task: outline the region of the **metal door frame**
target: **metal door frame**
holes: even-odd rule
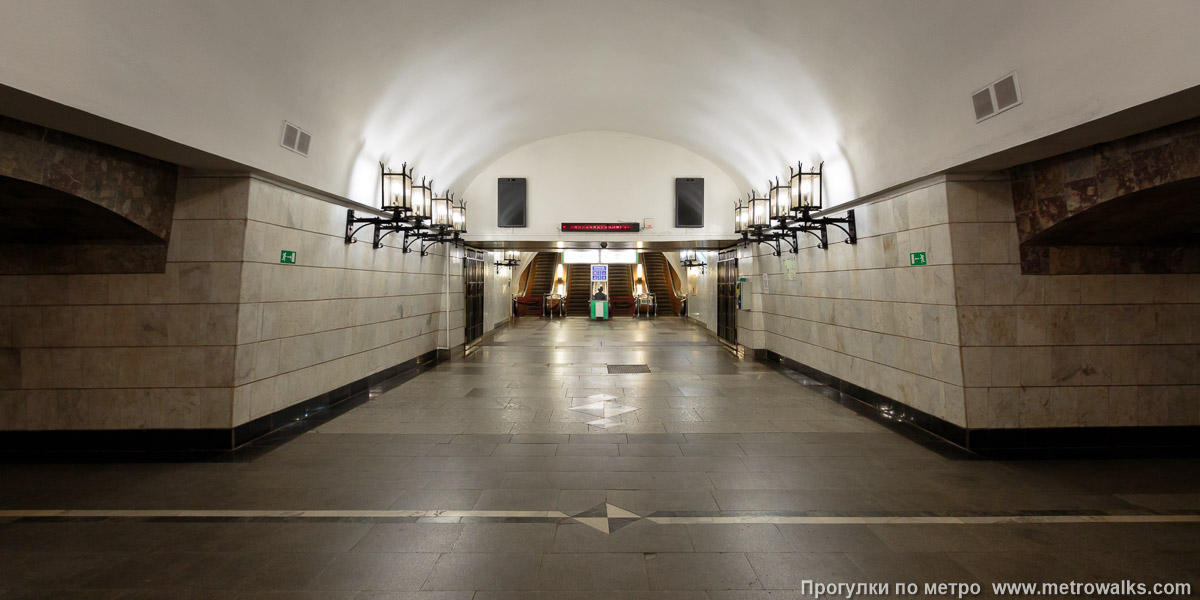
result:
[[[737,300],[736,289],[738,276],[737,257],[736,249],[723,250],[718,254],[717,269],[717,335],[720,340],[733,346],[737,346]]]
[[[464,345],[470,345],[483,337],[484,329],[484,297],[485,289],[484,276],[485,256],[483,252],[475,249],[467,248],[464,253],[463,269],[464,301]]]

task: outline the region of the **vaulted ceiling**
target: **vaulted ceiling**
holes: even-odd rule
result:
[[[1194,43],[1194,24],[1200,21],[1200,1],[1162,0],[1151,3],[1109,0],[453,0],[403,1],[361,0],[0,0],[5,16],[0,25],[0,83],[330,192],[367,201],[379,160],[408,161],[452,188],[463,189],[493,160],[533,140],[584,130],[616,130],[660,139],[692,150],[721,167],[744,192],[785,171],[790,163],[824,161],[840,183],[834,194],[844,200],[963,163],[1200,83],[1200,46]],[[971,93],[1013,70],[1020,76],[1024,105],[976,125],[969,97]],[[304,158],[279,147],[280,124],[286,119],[313,133],[311,156]]]

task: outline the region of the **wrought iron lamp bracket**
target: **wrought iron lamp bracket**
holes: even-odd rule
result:
[[[377,224],[375,231],[375,235],[373,244],[373,248],[378,249],[382,247],[382,240],[386,237],[399,231],[403,231],[407,232],[407,228],[402,224],[388,222]],[[379,234],[382,231],[386,231],[386,233]]]
[[[841,218],[825,217],[819,220],[824,225],[831,225],[839,229],[848,236],[844,243],[855,245],[853,244],[857,244],[857,235],[855,215],[854,210],[848,210],[846,217]]]
[[[384,222],[384,219],[377,217],[356,217],[354,209],[347,209],[347,219],[344,240],[344,244],[351,244],[357,241],[355,235],[364,228],[370,225],[375,225],[377,229],[379,225]]]
[[[418,241],[422,241],[421,252],[421,256],[425,255],[424,238],[425,233],[415,227],[412,229],[408,229],[404,231],[404,239],[402,245],[402,250],[405,254],[411,252],[413,244]]]
[[[420,256],[427,256],[430,248],[437,244],[446,241],[438,237],[434,238],[430,238],[422,240],[420,252]]]

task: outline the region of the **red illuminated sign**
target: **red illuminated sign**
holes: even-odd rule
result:
[[[640,232],[640,224],[635,222],[633,223],[561,223],[561,232],[601,232],[605,233],[618,232]]]

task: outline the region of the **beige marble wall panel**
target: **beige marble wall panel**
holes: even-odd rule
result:
[[[0,356],[9,357],[8,373],[0,378],[4,418],[0,420],[0,428],[14,430],[200,428],[230,427],[240,278],[249,180],[236,178],[179,179],[165,273],[144,274],[13,276],[0,277]]]
[[[372,250],[367,243],[343,244],[345,208],[254,178],[181,178],[166,272],[159,274],[12,276],[0,277],[0,428],[15,429],[225,428],[246,422],[411,359],[446,344],[461,344],[463,326],[461,260],[451,260],[447,279],[447,248],[437,245],[427,257],[400,252],[401,239],[389,236],[384,249]],[[298,265],[280,265],[280,250],[298,251]]]
[[[237,319],[232,420],[237,425],[295,404],[444,346],[447,340],[462,344],[462,259],[449,258],[450,288],[447,298],[447,254],[461,257],[461,250],[437,245],[428,256],[401,252],[402,237],[388,236],[382,249],[371,249],[369,228],[358,236],[366,241],[348,245],[343,242],[346,208],[258,179],[250,181],[244,256]],[[297,251],[297,264],[280,264],[281,250]],[[448,307],[451,330],[448,337],[445,331]]]
[[[950,207],[954,268],[968,423],[971,428],[1001,428],[1200,425],[1200,369],[1194,368],[1200,355],[1200,297],[1196,295],[1197,276],[1164,274],[1024,275],[1020,272],[1019,247],[1010,186],[991,182],[950,182],[947,189]]]
[[[760,318],[767,349],[960,425],[965,425],[964,362],[959,350],[959,321],[956,309],[955,258],[945,182],[934,180],[855,209],[859,240],[857,245],[843,244],[844,234],[831,228],[829,250],[821,250],[803,238],[799,254],[774,257],[766,247],[751,248],[755,295],[760,297],[761,310],[739,313],[739,327],[743,329],[743,315],[751,328]],[[928,266],[909,266],[909,252],[927,252]],[[789,277],[783,261],[795,261],[794,277]],[[956,208],[960,213],[968,208],[960,198]]]

